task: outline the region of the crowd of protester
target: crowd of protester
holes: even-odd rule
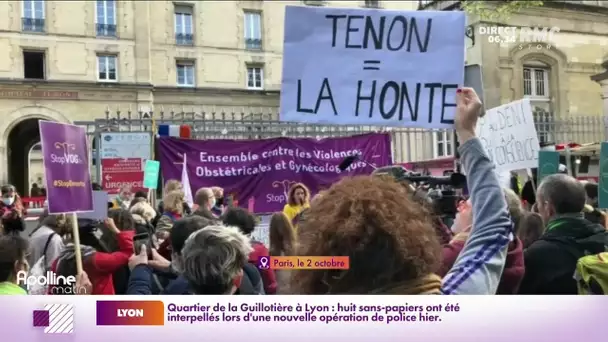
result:
[[[78,222],[83,273],[78,272],[69,216],[43,214],[35,230],[26,238],[22,237],[26,212],[13,186],[2,187],[0,253],[0,294],[28,294],[26,288],[16,280],[19,272],[41,273],[50,270],[61,276],[76,276],[76,284],[65,284],[78,289],[76,294],[170,294],[177,295],[200,294],[503,294],[603,294],[608,287],[608,276],[602,255],[608,245],[605,213],[597,209],[598,184],[582,183],[564,173],[547,176],[538,185],[534,179],[523,187],[503,188],[475,132],[481,102],[472,88],[458,90],[455,128],[460,144],[460,160],[467,177],[468,198],[460,199],[452,226],[447,228],[435,210],[413,186],[386,176],[368,176],[346,177],[313,198],[305,184],[298,183],[291,187],[284,210],[273,214],[269,221],[269,246],[251,237],[259,221],[252,213],[233,204],[219,187],[197,189],[192,207],[186,203],[182,183],[169,179],[164,190],[164,196],[157,207],[151,204],[147,193],[134,193],[124,187],[109,206],[108,218],[101,223],[84,220]],[[268,256],[349,256],[349,270],[258,269],[259,257]],[[49,294],[66,294],[66,288],[56,285],[36,290]]]

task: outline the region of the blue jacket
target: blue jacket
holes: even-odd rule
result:
[[[160,294],[169,295],[177,295],[190,294],[187,281],[182,277],[180,276],[170,281],[168,285],[163,289],[155,289],[153,278],[153,272],[151,268],[146,265],[137,265],[131,272],[128,284],[127,293],[129,295],[146,295],[159,294],[153,292],[160,292]]]
[[[467,184],[471,198],[474,224],[466,244],[456,260],[453,266],[442,280],[442,294],[495,294],[504,268],[507,253],[508,245],[512,238],[513,226],[508,213],[505,197],[492,163],[485,152],[479,139],[474,138],[459,146],[460,157],[467,179]]]

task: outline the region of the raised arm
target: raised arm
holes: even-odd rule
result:
[[[494,165],[487,156],[480,141],[475,134],[475,128],[481,106],[481,102],[473,89],[465,88],[458,91],[457,110],[455,121],[456,130],[461,144],[459,150],[463,166],[467,176],[468,188],[470,192],[473,211],[473,226],[469,238],[454,265],[443,279],[442,290],[443,294],[495,294],[504,268],[508,246],[512,231],[512,226],[503,192],[494,170]]]

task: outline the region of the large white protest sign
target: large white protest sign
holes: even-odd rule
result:
[[[534,168],[538,166],[538,153],[540,148],[529,99],[523,99],[506,104],[486,111],[486,115],[479,120],[477,127],[477,135],[481,140],[485,150],[491,160],[495,163],[497,172]]]
[[[280,115],[281,121],[287,121],[323,124],[364,125],[429,128],[453,128],[456,89],[464,83],[465,13],[457,11],[400,11],[369,9],[352,9],[287,6],[286,11]]]

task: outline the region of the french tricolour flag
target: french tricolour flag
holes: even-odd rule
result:
[[[158,136],[165,136],[183,138],[189,139],[192,135],[192,131],[191,126],[187,125],[163,125],[158,125]]]

